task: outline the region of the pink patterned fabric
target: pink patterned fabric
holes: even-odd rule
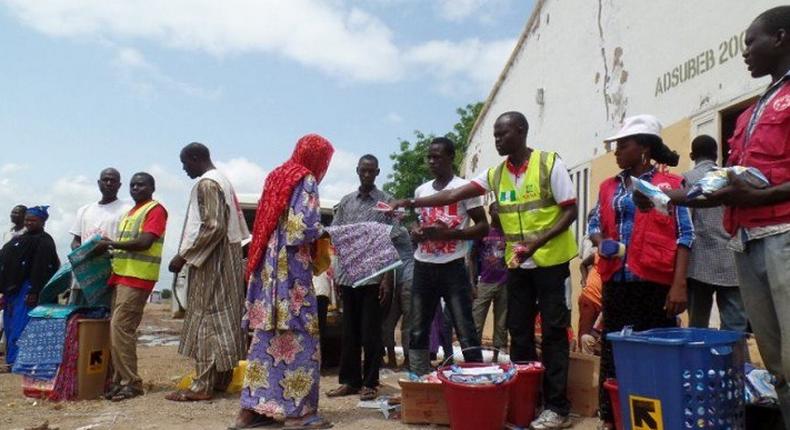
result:
[[[336,254],[340,272],[345,273],[347,279],[354,283],[366,278],[387,267],[400,261],[399,255],[390,238],[392,226],[374,222],[364,222],[339,226],[326,227],[326,231],[330,234]]]

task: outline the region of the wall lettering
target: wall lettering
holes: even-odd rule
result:
[[[745,31],[724,40],[715,48],[711,48],[701,52],[677,65],[672,69],[657,77],[654,96],[658,97],[694,78],[708,72],[717,66],[739,58],[745,47],[744,43]]]

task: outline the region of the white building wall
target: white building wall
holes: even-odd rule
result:
[[[496,87],[472,135],[464,166],[468,178],[501,161],[493,146],[493,123],[498,115],[511,109],[524,112],[530,123],[528,143],[533,148],[557,150],[570,168],[580,167],[603,152],[602,139],[616,131],[623,117],[641,113],[653,113],[666,125],[719,109],[735,101],[758,93],[769,83],[767,79],[755,80],[750,77],[742,60],[740,46],[743,31],[759,13],[783,2],[770,0],[661,0],[547,0],[536,2],[537,16],[511,66],[504,71],[501,86]],[[671,81],[673,69],[691,60],[698,65],[696,76],[675,85]],[[542,89],[543,104],[539,104],[537,98]]]

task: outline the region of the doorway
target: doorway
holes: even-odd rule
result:
[[[727,162],[729,151],[729,140],[733,135],[736,125],[737,118],[750,106],[760,97],[756,96],[728,107],[720,111],[720,147],[721,153],[720,153],[722,164],[724,166]]]

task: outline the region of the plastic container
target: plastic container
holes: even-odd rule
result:
[[[452,430],[500,430],[505,426],[510,390],[516,379],[515,377],[500,384],[472,385],[458,383],[451,381],[442,373],[450,367],[441,367],[437,373],[442,383],[444,394],[449,416],[450,426]],[[463,368],[485,366],[491,364],[475,363],[462,363],[456,365]],[[498,364],[504,370],[508,370],[512,364]]]
[[[517,373],[514,382],[510,389],[510,397],[507,418],[507,422],[519,427],[528,428],[531,423],[534,419],[540,393],[542,377],[545,370],[541,363],[535,362],[531,364],[525,363],[516,363]]]
[[[738,332],[703,329],[668,328],[636,332],[625,329],[621,332],[608,334],[608,339],[612,341],[624,430],[635,428],[694,429],[744,429],[744,335]]]
[[[622,412],[620,406],[619,394],[618,385],[616,380],[611,378],[607,378],[603,385],[607,392],[611,401],[612,409],[613,410],[615,430],[623,430],[622,417]]]

